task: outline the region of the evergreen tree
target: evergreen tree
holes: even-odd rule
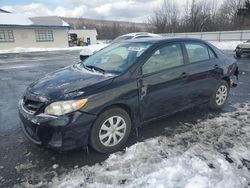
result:
[[[250,18],[250,0],[246,0],[244,4],[244,7],[243,8],[239,8],[237,14],[238,16]]]

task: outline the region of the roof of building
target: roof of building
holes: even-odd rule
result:
[[[64,21],[60,18],[56,16],[35,17],[29,17],[25,15],[21,14],[9,14],[0,12],[0,27],[7,27],[5,26],[14,27],[67,27],[68,29],[69,25],[69,24]]]
[[[30,20],[36,25],[40,25],[55,26],[63,26],[67,27],[70,25],[64,21],[60,18],[56,16],[47,16],[45,17],[31,17]]]

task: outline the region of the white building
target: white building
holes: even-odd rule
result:
[[[29,47],[46,48],[59,48],[68,47],[68,36],[69,24],[68,24],[58,17],[54,16],[42,17],[29,17],[21,14],[17,14],[7,13],[3,11],[0,11],[0,49],[10,49],[18,47],[31,48]]]
[[[69,33],[75,34],[73,33],[77,34],[77,37],[83,39],[84,42],[86,43],[93,44],[97,44],[97,33],[96,29],[81,29],[77,30],[70,30]]]

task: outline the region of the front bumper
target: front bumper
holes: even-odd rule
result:
[[[63,151],[70,150],[82,147],[86,147],[88,144],[88,137],[90,129],[96,117],[95,115],[89,114],[83,112],[77,111],[60,117],[54,116],[49,116],[42,114],[34,115],[25,109],[22,104],[22,100],[19,103],[19,115],[22,122],[22,129],[27,138],[35,144],[40,145],[47,148],[52,148],[59,151]]]
[[[244,55],[244,54],[247,55],[245,54],[250,54],[250,48],[236,48],[235,51],[236,53]]]

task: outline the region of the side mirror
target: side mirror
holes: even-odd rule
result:
[[[93,52],[88,48],[84,48],[81,53],[81,55],[85,56],[89,56],[93,55]]]
[[[80,57],[81,61],[83,61],[94,54],[93,53],[89,48],[84,48],[81,52]]]

